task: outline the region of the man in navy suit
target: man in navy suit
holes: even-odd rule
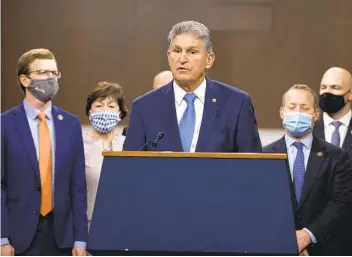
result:
[[[352,172],[351,165],[347,151],[332,144],[325,142],[312,134],[313,126],[319,117],[318,98],[312,89],[305,85],[298,84],[293,86],[284,94],[280,111],[280,115],[283,120],[283,125],[285,129],[285,135],[280,139],[265,147],[262,152],[273,153],[286,153],[288,157],[288,164],[291,181],[292,198],[295,220],[297,241],[299,252],[303,255],[347,255],[350,251],[351,240],[347,225],[351,218],[352,188]]]
[[[251,99],[248,94],[238,89],[222,83],[214,81],[206,77],[206,70],[212,67],[215,57],[212,48],[210,33],[206,25],[193,21],[186,21],[175,24],[168,35],[169,48],[167,53],[169,64],[174,80],[165,86],[147,93],[133,102],[129,127],[123,150],[131,151],[142,150],[200,152],[261,152],[262,149]]]
[[[81,127],[79,120],[71,114],[53,105],[51,101],[59,89],[58,80],[61,76],[54,56],[48,49],[33,49],[23,54],[20,58],[17,65],[17,72],[21,88],[26,95],[22,103],[1,115],[1,255],[86,255],[86,243],[88,231],[86,211],[87,207],[84,156]]]

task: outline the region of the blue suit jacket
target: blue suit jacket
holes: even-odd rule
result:
[[[204,108],[199,137],[196,149],[197,152],[261,152],[262,149],[253,108],[250,96],[246,93],[238,89],[222,83],[206,78],[206,88]],[[179,132],[175,106],[175,99],[173,87],[173,80],[170,83],[162,87],[136,99],[133,103],[128,132],[124,145],[124,150],[129,151],[135,151],[139,149],[146,143],[156,139],[158,132],[164,132],[164,137],[158,141],[155,151],[183,151]],[[151,150],[150,144],[145,150]]]
[[[38,161],[34,144],[23,104],[21,104],[1,115],[1,238],[8,237],[17,254],[21,253],[29,247],[37,230],[41,197]],[[82,133],[79,121],[75,116],[57,107],[53,106],[52,112],[55,129],[56,144],[55,161],[54,221],[54,228],[57,245],[61,248],[73,246],[74,241],[81,241],[86,242],[88,232],[86,211],[87,207],[85,169]],[[59,119],[60,114],[64,119]]]

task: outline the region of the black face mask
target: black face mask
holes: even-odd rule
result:
[[[342,109],[345,105],[346,103],[344,97],[345,95],[349,93],[348,91],[346,94],[342,95],[336,95],[329,93],[325,93],[321,95],[320,96],[319,103],[321,110],[329,114],[333,114],[337,112]]]

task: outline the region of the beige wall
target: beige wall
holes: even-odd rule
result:
[[[50,49],[56,54],[63,77],[60,81],[60,92],[55,100],[56,104],[78,115],[83,123],[87,123],[84,111],[86,96],[98,80],[116,81],[124,87],[129,107],[134,98],[148,91],[152,86],[153,76],[160,71],[168,68],[166,56],[167,44],[166,40],[167,34],[172,25],[181,20],[197,20],[205,23],[212,30],[213,42],[216,54],[215,66],[209,73],[211,78],[235,85],[252,95],[260,128],[281,128],[278,112],[282,93],[290,86],[296,83],[306,83],[317,90],[322,73],[329,67],[335,65],[342,66],[352,71],[352,1],[348,0],[191,0],[43,0],[3,0],[2,5],[2,35],[1,106],[4,111],[19,103],[23,97],[17,84],[15,69],[19,56],[28,49],[42,47]]]

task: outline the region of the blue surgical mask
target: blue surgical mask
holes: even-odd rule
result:
[[[292,136],[298,138],[303,136],[309,132],[312,128],[312,119],[313,117],[314,116],[299,112],[289,112],[284,114],[283,125],[284,128],[288,131],[289,131]]]
[[[114,127],[116,127],[120,121],[120,117],[119,112],[107,111],[103,110],[105,111],[100,111],[90,112],[89,120],[90,120],[93,127],[99,132],[103,134],[106,134],[112,131]]]

